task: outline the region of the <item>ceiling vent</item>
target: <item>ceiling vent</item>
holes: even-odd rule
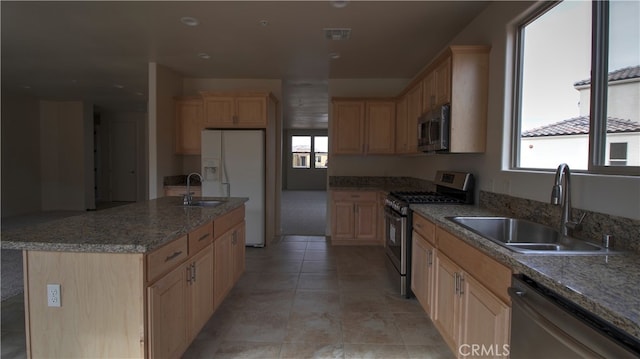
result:
[[[324,28],[325,38],[325,39],[330,40],[348,40],[350,37],[351,33],[351,29],[349,28]]]

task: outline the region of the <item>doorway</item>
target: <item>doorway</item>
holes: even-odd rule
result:
[[[111,142],[111,185],[111,201],[118,202],[135,202],[137,198],[137,124],[132,121],[113,121],[111,127],[112,131]]]

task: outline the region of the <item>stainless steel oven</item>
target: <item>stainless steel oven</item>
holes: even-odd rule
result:
[[[399,275],[400,294],[409,298],[411,293],[408,287],[407,274],[410,278],[410,256],[405,255],[405,251],[410,253],[410,243],[406,240],[411,237],[409,232],[411,227],[410,222],[411,218],[406,214],[402,215],[400,212],[396,211],[389,206],[385,206],[384,210],[385,218],[384,222],[385,230],[385,250],[388,257],[393,268],[390,268],[390,273]]]
[[[387,265],[394,282],[398,284],[401,295],[408,298],[413,295],[410,289],[411,271],[412,227],[412,215],[411,204],[468,204],[473,203],[473,177],[470,173],[438,171],[436,175],[436,191],[391,191],[385,201],[385,217],[384,221],[385,231],[385,251],[388,258]]]

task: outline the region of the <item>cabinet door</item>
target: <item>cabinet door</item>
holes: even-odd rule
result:
[[[267,98],[262,96],[256,96],[252,97],[237,97],[235,104],[235,122],[236,127],[253,128],[265,128],[267,124]]]
[[[228,232],[214,240],[214,308],[217,308],[223,301],[231,288],[232,274],[231,241],[232,237],[232,232]]]
[[[189,265],[184,264],[179,266],[148,288],[148,302],[150,358],[179,358],[189,343],[189,333],[187,321],[188,296],[187,279],[189,275]]]
[[[189,263],[193,263],[191,274],[192,274],[190,285],[191,323],[190,327],[191,335],[191,339],[196,336],[213,313],[214,309],[214,267],[214,258],[213,243],[209,245],[196,254]]]
[[[459,301],[456,291],[456,279],[459,272],[459,267],[447,257],[438,252],[436,256],[435,279],[434,304],[432,320],[449,346],[457,351],[457,336],[459,309],[458,311]]]
[[[504,348],[508,349],[510,328],[510,307],[499,299],[471,276],[466,274],[463,278],[461,287],[462,289],[460,337],[457,343],[471,343],[483,345],[487,348],[497,346],[497,351],[496,356],[498,356]]]
[[[363,153],[364,147],[364,137],[363,133],[364,127],[365,103],[361,101],[335,101],[333,104],[331,131],[331,143],[333,154],[359,154]]]
[[[354,202],[346,201],[334,201],[332,208],[332,237],[338,239],[350,239],[354,238],[354,222],[355,206]]]
[[[417,299],[425,311],[429,316],[433,316],[432,311],[433,307],[432,304],[434,264],[433,259],[434,259],[435,249],[417,232],[413,231],[412,266],[411,287]]]
[[[443,63],[438,66],[435,71],[436,93],[436,105],[440,105],[451,102],[451,59],[449,56]]]
[[[407,123],[407,133],[408,153],[417,153],[418,151],[417,147],[418,137],[418,119],[422,114],[422,85],[416,84],[413,89],[408,92],[407,114],[408,118]]]
[[[423,87],[423,113],[428,112],[434,109],[436,105],[436,90],[435,71],[431,71],[425,78],[422,83]]]
[[[395,149],[396,153],[401,154],[407,152],[408,141],[408,136],[407,129],[408,131],[407,100],[407,96],[405,95],[400,99],[396,105],[396,128]]]
[[[205,127],[233,127],[234,123],[235,107],[235,101],[233,97],[214,96],[210,96],[204,98],[204,121]]]
[[[390,154],[394,153],[395,147],[395,102],[366,102],[366,112],[365,129],[366,137],[365,141],[366,153],[375,154]]]
[[[232,237],[233,265],[233,279],[232,283],[235,284],[239,280],[240,276],[244,273],[245,269],[245,222],[240,223],[242,224],[237,225],[233,231]]]
[[[355,211],[354,238],[361,240],[375,240],[377,237],[377,203],[374,201],[369,201],[365,202],[355,202]]]
[[[176,107],[176,153],[181,154],[201,154],[201,131],[203,128],[203,119],[202,115],[203,109],[203,104],[201,100],[178,100],[175,105]]]

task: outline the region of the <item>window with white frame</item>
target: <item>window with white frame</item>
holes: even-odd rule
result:
[[[516,80],[514,108],[515,128],[512,167],[528,169],[554,169],[561,163],[567,163],[572,169],[598,173],[640,174],[640,26],[640,1],[563,1],[546,4],[519,26],[516,47]],[[621,155],[624,142],[624,160]]]
[[[291,140],[292,168],[297,169],[309,169],[314,168],[319,169],[323,169],[327,168],[328,160],[328,136],[292,135]]]

